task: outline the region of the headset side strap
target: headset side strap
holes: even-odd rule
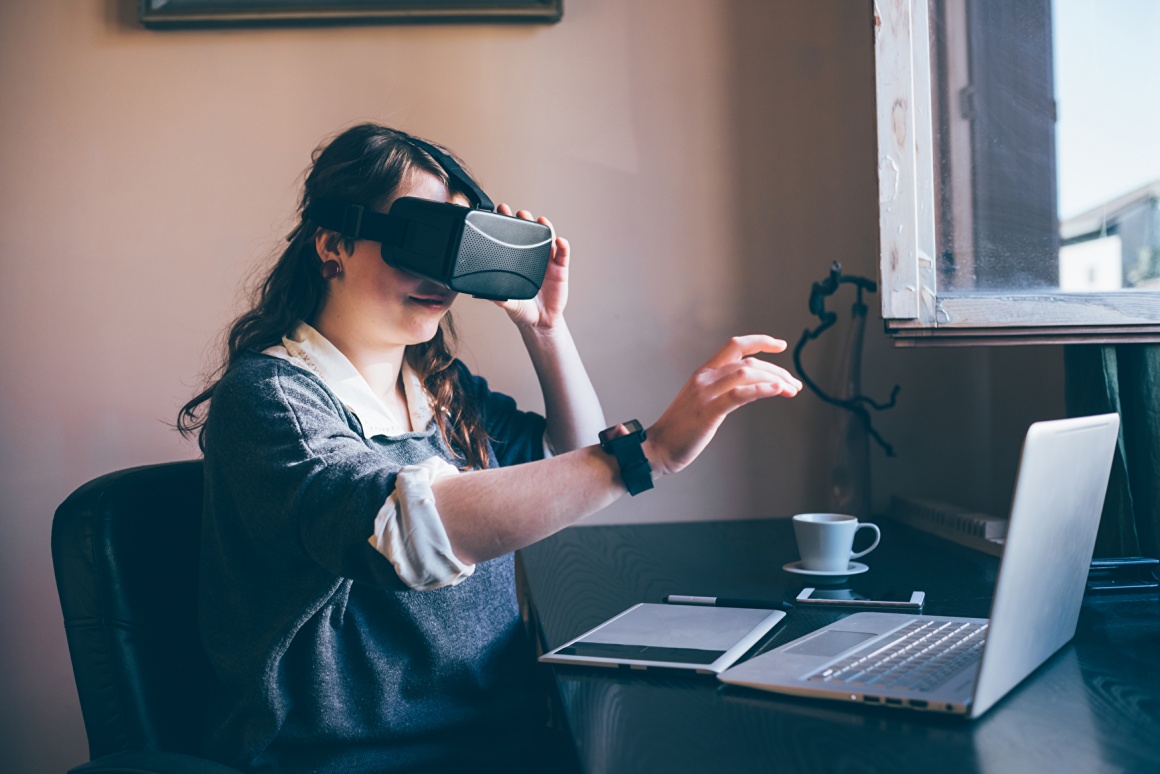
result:
[[[307,217],[319,226],[339,233],[346,239],[354,240],[365,239],[391,245],[399,244],[405,232],[405,223],[403,219],[364,208],[359,205],[344,203],[332,200],[321,200],[311,204],[306,213]]]

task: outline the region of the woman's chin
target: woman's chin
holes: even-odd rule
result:
[[[408,339],[410,345],[415,345],[430,342],[438,334],[440,326],[437,320],[434,324],[419,326],[409,331]]]

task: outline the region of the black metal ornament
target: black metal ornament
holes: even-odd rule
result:
[[[807,374],[801,363],[801,352],[808,341],[816,339],[837,322],[838,314],[825,309],[826,298],[836,293],[841,286],[846,284],[855,285],[857,296],[851,310],[853,324],[864,324],[868,309],[863,300],[863,292],[875,293],[877,289],[876,283],[866,278],[854,275],[842,276],[841,265],[837,260],[831,264],[829,276],[823,281],[813,283],[809,299],[809,311],[821,321],[816,328],[804,330],[793,352],[794,365],[804,384],[823,401],[851,412],[860,418],[865,430],[882,448],[888,456],[894,456],[893,448],[873,427],[870,410],[883,411],[894,407],[900,388],[899,384],[894,386],[888,401],[881,403],[859,393],[846,398],[838,398],[830,395],[820,388]],[[861,340],[860,335],[854,345],[856,351],[850,354],[860,367]]]

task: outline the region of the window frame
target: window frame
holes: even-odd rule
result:
[[[1094,293],[1035,291],[1025,293],[1005,291],[939,292],[937,262],[935,151],[929,0],[873,0],[872,5],[875,50],[878,150],[881,313],[896,346],[941,345],[975,346],[983,344],[1160,342],[1160,292],[1146,290]]]

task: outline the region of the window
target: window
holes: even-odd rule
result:
[[[1160,341],[1160,139],[1160,3],[1086,0],[880,0],[874,4],[877,81],[882,309],[888,328],[900,345],[939,344]]]

